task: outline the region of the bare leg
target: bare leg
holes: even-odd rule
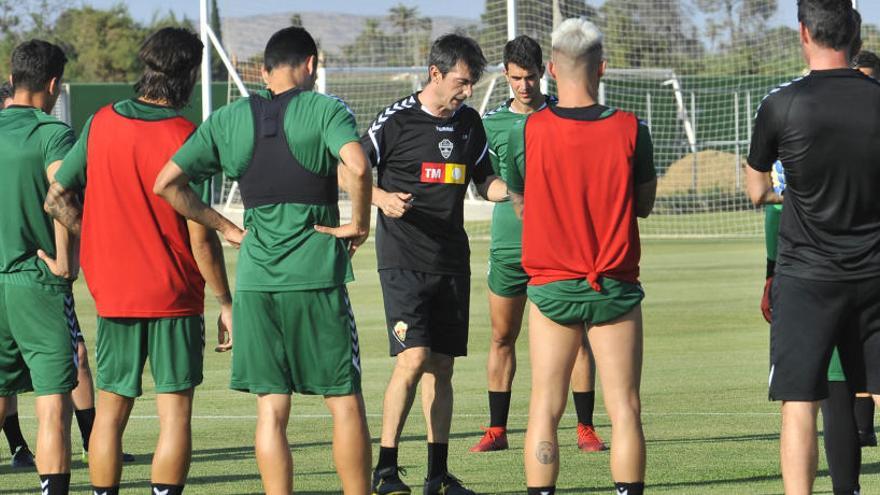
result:
[[[49,474],[70,473],[70,424],[72,407],[69,394],[64,393],[36,397],[35,407],[39,425],[38,429],[36,462],[38,473],[42,475]]]
[[[255,445],[257,462],[261,477],[265,495],[289,495],[292,491],[293,462],[287,438],[286,430],[289,419],[291,400],[290,395],[278,394],[264,394],[257,397],[257,419]]]
[[[0,396],[0,428],[2,428],[8,409],[8,405],[10,401],[10,397],[6,396]]]
[[[98,406],[90,440],[89,467],[91,482],[93,486],[108,487],[119,485],[121,476],[122,437],[134,403],[134,399],[101,390],[98,394]]]
[[[192,442],[191,419],[194,390],[192,388],[181,392],[157,394],[156,402],[160,426],[159,435],[155,453],[153,457],[151,481],[155,483],[171,485],[184,485],[190,465],[192,452]]]
[[[79,363],[78,374],[78,384],[71,394],[75,410],[80,410],[89,409],[95,407],[94,385],[89,363],[87,350],[83,342],[78,342],[77,355]]]
[[[489,302],[492,330],[492,334],[487,363],[488,387],[489,391],[498,392],[510,392],[516,371],[516,359],[515,344],[521,329],[526,296],[521,296],[509,298],[496,295],[489,291]]]
[[[780,451],[784,490],[787,495],[811,495],[818,463],[816,422],[818,407],[818,402],[805,402],[783,401],[782,408],[782,423],[780,443]]]
[[[443,354],[431,354],[422,379],[422,405],[427,427],[427,443],[435,443],[448,444],[451,425],[453,406],[453,391],[451,379],[453,374],[454,358]]]
[[[371,459],[370,436],[366,421],[365,410],[362,394],[331,397],[325,397],[325,402],[333,417],[333,456],[336,469],[342,485],[343,493],[347,495],[362,495],[370,492],[370,471],[372,463]]]
[[[583,344],[578,351],[571,377],[571,388],[573,392],[590,392],[595,390],[595,365],[591,350],[585,334]]]
[[[589,340],[602,383],[605,406],[610,418],[612,427],[611,454],[611,471],[614,481],[628,483],[644,481],[646,456],[644,435],[640,418],[640,385],[643,351],[642,317],[640,305],[620,318],[608,323],[592,326],[588,331]]]
[[[524,452],[527,487],[555,486],[559,470],[559,453],[557,435],[559,421],[565,409],[570,379],[578,350],[582,345],[582,341],[584,329],[582,325],[559,325],[543,315],[534,304],[530,307],[529,327],[530,356],[532,372],[531,394],[528,423]]]
[[[422,377],[431,351],[426,347],[409,348],[398,355],[395,366],[385,392],[383,407],[383,421],[380,446],[396,448],[407,417],[412,406],[419,381]]]

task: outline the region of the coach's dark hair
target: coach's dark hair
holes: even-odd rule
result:
[[[32,39],[17,46],[12,53],[11,69],[13,88],[22,89],[33,92],[45,90],[50,82],[54,78],[60,79],[63,75],[67,59],[61,48],[51,43],[37,39]]]
[[[853,68],[866,68],[871,70],[875,78],[880,78],[880,58],[874,52],[863,50],[853,58]]]
[[[318,52],[316,43],[308,31],[301,27],[292,26],[280,30],[273,34],[266,45],[264,53],[264,67],[268,72],[279,66],[297,67],[307,60],[311,55],[317,58]]]
[[[505,44],[503,56],[503,63],[506,70],[510,62],[525,69],[533,69],[540,73],[544,71],[543,55],[541,47],[535,40],[528,36],[524,35],[520,35]]]
[[[136,93],[141,97],[153,100],[165,100],[173,108],[180,109],[187,105],[195,85],[198,70],[202,60],[202,51],[204,46],[197,36],[187,29],[170,27],[161,29],[148,37],[141,47],[137,56],[144,66],[144,72],[134,86]]]
[[[7,80],[0,85],[0,109],[2,109],[2,105],[5,100],[13,97],[14,92],[11,84]]]
[[[798,0],[798,21],[805,25],[812,38],[817,44],[836,50],[845,50],[851,47],[857,28],[856,18],[853,14],[853,10],[851,0]]]
[[[444,76],[449,72],[461,61],[469,68],[471,80],[475,82],[479,80],[487,64],[486,60],[477,42],[471,38],[456,34],[446,34],[435,40],[431,47],[428,60],[428,66],[436,66],[440,72]]]

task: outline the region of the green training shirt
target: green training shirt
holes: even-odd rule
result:
[[[0,283],[19,283],[69,287],[69,282],[52,274],[48,267],[36,255],[37,249],[42,249],[52,257],[56,256],[53,220],[42,210],[49,184],[46,172],[48,166],[64,157],[74,144],[74,134],[69,126],[34,107],[12,106],[0,112]]]
[[[87,151],[88,139],[93,116],[90,116],[85,125],[77,142],[66,156],[60,169],[56,172],[55,179],[65,189],[81,190],[86,187]],[[156,121],[179,117],[181,112],[172,108],[142,102],[135,99],[129,99],[118,102],[113,105],[114,110],[123,117],[149,121]],[[210,181],[206,180],[198,184],[194,183],[190,184],[193,190],[206,202],[210,201]]]
[[[247,234],[242,244],[237,269],[237,289],[255,291],[283,291],[319,289],[337,286],[353,280],[350,261],[343,241],[314,230],[314,225],[339,226],[339,206],[280,203],[245,209],[244,224]],[[358,141],[354,116],[345,104],[337,98],[306,90],[292,98],[284,116],[284,129],[292,153],[303,167],[316,174],[335,177],[340,150],[345,144]],[[254,124],[250,102],[245,98],[225,106],[213,113],[196,131],[172,159],[196,182],[223,170],[232,179],[239,179],[249,167],[254,146]],[[272,93],[261,90],[250,97],[272,99]]]
[[[505,178],[507,165],[505,160],[510,130],[517,122],[525,119],[528,114],[520,114],[511,110],[512,98],[499,107],[487,113],[483,118],[483,124],[487,137],[491,162],[495,175]],[[522,240],[522,223],[516,215],[511,202],[506,201],[498,203],[494,206],[491,228],[491,239],[490,250],[520,251]],[[556,99],[547,95],[545,105]]]

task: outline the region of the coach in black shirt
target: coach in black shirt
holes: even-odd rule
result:
[[[850,0],[798,0],[801,43],[810,73],[772,90],[758,108],[749,157],[748,190],[754,204],[784,203],[779,235],[779,248],[772,295],[770,399],[783,401],[781,445],[782,471],[786,494],[811,494],[817,463],[816,428],[817,404],[828,396],[826,373],[833,348],[837,344],[850,388],[880,394],[880,236],[880,201],[876,200],[880,179],[880,83],[848,67],[850,42],[857,32]],[[784,200],[772,191],[769,173],[776,159],[782,162],[787,183]]]
[[[378,171],[378,187],[373,188],[373,202],[381,210],[375,235],[380,281],[383,293],[391,355],[398,357],[385,394],[379,459],[373,477],[373,494],[410,494],[410,489],[398,476],[397,446],[420,380],[422,384],[422,404],[427,425],[429,467],[424,494],[471,495],[448,471],[446,463],[453,402],[451,381],[455,356],[467,355],[470,278],[470,251],[463,223],[463,203],[469,182],[473,181],[482,196],[496,202],[507,197],[506,184],[493,175],[486,138],[479,113],[464,104],[487,63],[476,41],[459,35],[445,35],[434,42],[429,57],[429,79],[424,90],[397,101],[379,113],[362,140],[365,151]]]

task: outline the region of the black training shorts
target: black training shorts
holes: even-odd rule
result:
[[[434,352],[455,357],[467,355],[469,315],[470,275],[445,275],[400,269],[385,269],[378,271],[383,295],[391,355],[395,356],[404,350],[415,347],[428,347]]]
[[[772,289],[773,320],[771,325],[769,393],[771,400],[798,401],[818,401],[828,397],[827,373],[833,349],[837,345],[847,382],[853,390],[880,393],[880,299],[880,279],[868,279],[857,281],[823,281],[802,279],[779,274],[774,279]]]

